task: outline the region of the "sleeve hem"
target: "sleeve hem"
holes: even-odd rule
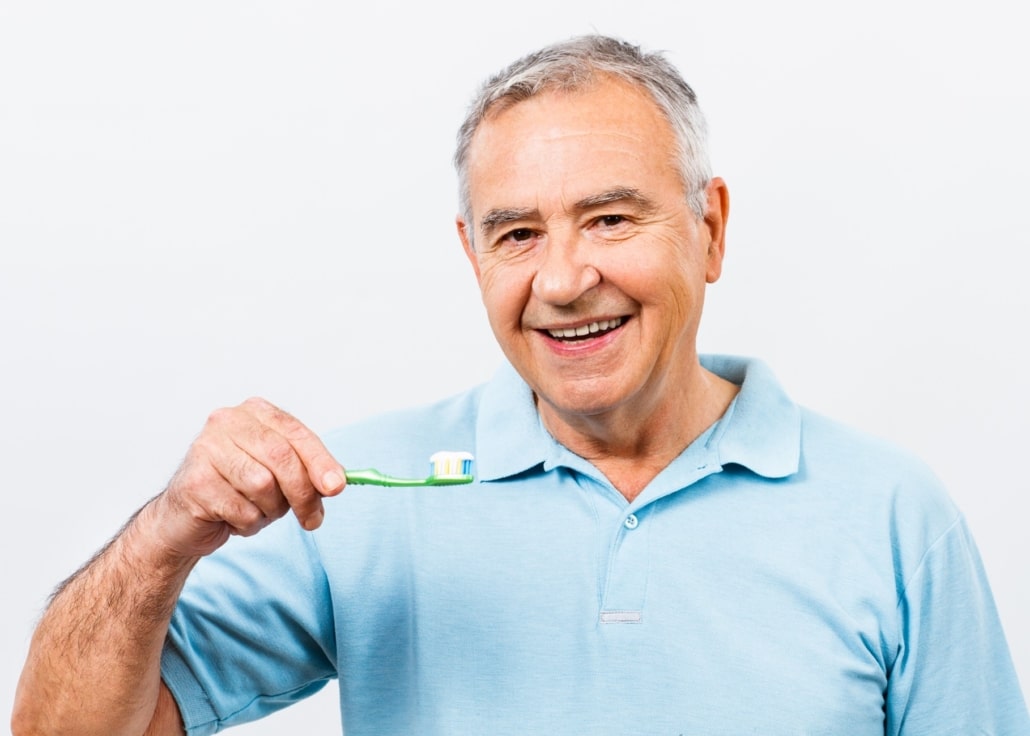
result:
[[[188,736],[209,736],[219,731],[219,721],[208,696],[194,676],[187,663],[173,647],[166,643],[162,656],[161,669],[162,678],[172,694],[178,705]]]

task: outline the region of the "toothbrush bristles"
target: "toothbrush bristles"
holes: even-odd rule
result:
[[[473,457],[470,453],[462,451],[439,451],[430,456],[430,477],[439,478],[463,478],[471,476]]]

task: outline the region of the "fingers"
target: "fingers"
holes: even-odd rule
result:
[[[337,494],[345,484],[342,469],[315,434],[294,417],[262,399],[249,399],[238,408],[216,412],[208,422],[218,428],[214,436],[221,440],[215,445],[214,464],[226,481],[270,520],[278,519],[291,509],[306,530],[318,528],[324,516],[322,496]]]
[[[159,507],[162,511],[158,534],[168,542],[168,546],[184,554],[204,555],[221,545],[230,534],[252,535],[292,510],[304,529],[316,529],[324,519],[323,497],[339,493],[345,485],[343,470],[314,433],[294,417],[262,399],[249,399],[240,406],[213,411],[169,486]]]
[[[289,442],[290,448],[297,458],[299,458],[311,484],[324,496],[336,495],[343,489],[345,482],[343,468],[329,452],[316,434],[291,415],[260,398],[247,399],[244,405],[250,407],[259,414],[267,416],[266,423]],[[285,455],[285,448],[280,448]]]

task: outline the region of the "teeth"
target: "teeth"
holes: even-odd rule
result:
[[[622,322],[622,317],[610,320],[603,320],[591,323],[574,328],[570,328],[552,329],[548,330],[549,334],[556,339],[570,339],[606,331],[620,326]]]

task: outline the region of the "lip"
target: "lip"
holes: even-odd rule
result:
[[[605,319],[603,318],[577,322],[571,324],[553,325],[543,328],[536,328],[535,331],[549,348],[553,352],[559,355],[575,355],[580,356],[602,350],[618,339],[631,317],[627,315]],[[620,321],[619,326],[599,334],[595,337],[569,342],[553,337],[549,332],[561,330],[573,330],[596,323]]]
[[[586,337],[592,334],[616,329],[623,324],[625,317],[619,316],[612,318],[601,318],[564,325],[553,325],[542,328],[552,337],[558,338],[553,333],[562,331],[564,338],[571,339],[577,337]]]

